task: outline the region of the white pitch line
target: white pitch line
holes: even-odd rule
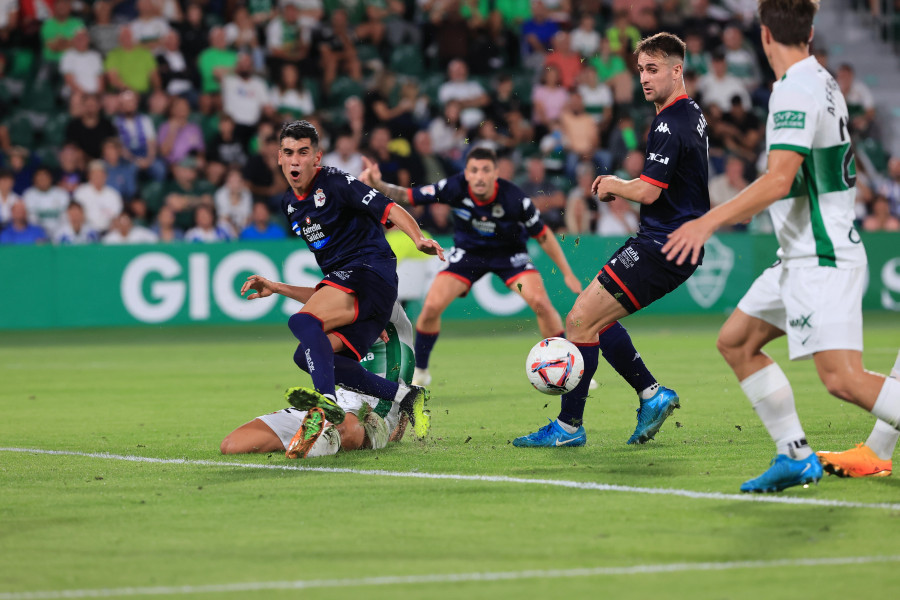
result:
[[[249,582],[222,584],[114,588],[0,593],[0,600],[53,600],[57,599],[135,596],[154,596],[306,589],[384,586],[389,585],[410,585],[539,579],[552,579],[582,577],[621,576],[700,571],[720,571],[744,569],[763,569],[783,567],[817,567],[900,562],[900,556],[861,556],[855,557],[792,559],[773,560],[693,563],[677,563],[635,566],[493,572],[370,577],[351,579],[333,579]]]
[[[585,490],[673,496],[711,500],[753,502],[830,507],[900,510],[900,503],[868,503],[774,495],[746,494],[729,494],[717,492],[702,492],[673,488],[661,488],[641,487],[566,480],[525,478],[502,476],[431,473],[306,466],[300,465],[284,465],[184,459],[166,459],[140,456],[10,447],[0,447],[0,452],[9,452],[84,457],[144,463],[224,467],[252,469],[277,470],[405,478],[552,486]]]

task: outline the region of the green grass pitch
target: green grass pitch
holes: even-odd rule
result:
[[[764,471],[775,450],[713,343],[724,316],[670,317],[642,315],[624,321],[655,377],[680,393],[683,402],[653,442],[637,447],[624,445],[635,424],[636,397],[604,362],[596,376],[602,386],[590,398],[586,413],[586,448],[516,449],[508,442],[555,417],[559,400],[532,391],[524,374],[524,357],[537,338],[532,321],[513,325],[484,322],[448,325],[433,354],[433,433],[424,443],[408,438],[381,451],[348,453],[306,461],[288,461],[281,454],[220,457],[219,441],[237,425],[283,406],[282,391],[310,380],[292,364],[293,340],[286,327],[254,326],[123,329],[3,333],[0,348],[0,599],[89,597],[242,598],[558,598],[815,598],[894,597],[900,582],[900,511],[877,503],[900,504],[900,474],[877,480],[824,479],[817,487],[791,489],[777,497],[820,503],[757,502],[734,498],[741,482]],[[814,449],[845,449],[865,439],[875,421],[866,413],[827,395],[810,362],[788,363],[784,341],[770,348],[792,382],[801,419]],[[865,366],[884,373],[893,365],[900,342],[898,315],[867,314]],[[82,455],[15,452],[13,448],[187,460],[183,463],[130,461]],[[337,468],[345,471],[241,468],[235,464]],[[512,477],[508,479],[424,478],[423,474]],[[685,490],[699,495],[653,494],[643,488]],[[530,484],[519,479],[567,481],[571,485]]]

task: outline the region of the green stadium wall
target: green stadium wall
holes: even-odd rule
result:
[[[253,273],[298,285],[314,285],[321,277],[312,255],[294,240],[275,242],[136,246],[0,247],[0,274],[8,289],[0,298],[0,330],[46,328],[252,322],[280,323],[300,307],[296,302],[278,297],[250,301],[240,298],[239,289],[246,276]],[[646,310],[664,314],[730,313],[755,277],[775,259],[776,240],[770,236],[723,234],[709,240],[704,263],[686,284]],[[864,309],[900,312],[900,235],[884,233],[863,235],[869,258],[869,279],[864,298]],[[496,277],[482,279],[467,297],[453,303],[443,317],[449,321],[464,319],[534,319],[518,295],[510,293]],[[624,238],[611,238],[560,236],[560,241],[576,274],[586,283],[593,277]],[[563,315],[575,300],[552,263],[532,241],[531,252],[553,302]],[[415,299],[409,303],[409,312],[416,314],[420,305]],[[447,247],[453,243],[448,239],[439,240]]]

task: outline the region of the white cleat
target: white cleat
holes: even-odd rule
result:
[[[595,379],[591,378],[590,381],[589,386],[589,390],[591,391],[596,390],[599,386],[599,385]]]
[[[423,387],[428,387],[432,380],[432,378],[427,368],[421,368],[415,367],[412,379],[412,385]]]

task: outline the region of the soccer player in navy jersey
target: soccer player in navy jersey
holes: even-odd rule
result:
[[[490,149],[476,147],[468,153],[464,171],[433,184],[409,188],[383,183],[378,165],[364,158],[365,169],[359,178],[395,201],[418,205],[445,203],[451,207],[454,225],[454,247],[448,254],[448,265],[431,284],[416,325],[414,384],[428,386],[431,378],[427,369],[430,355],[439,334],[442,313],[455,298],[466,295],[473,284],[485,274],[494,273],[512,290],[520,294],[535,313],[541,334],[546,337],[564,335],[562,319],[551,303],[540,275],[529,258],[526,243],[529,236],[535,238],[563,275],[567,287],[574,293],[580,293],[583,287],[572,271],[556,238],[542,220],[538,210],[524,192],[512,183],[499,177],[496,154]]]
[[[291,331],[300,342],[294,355],[296,364],[311,375],[315,389],[294,388],[287,391],[286,400],[296,408],[307,411],[316,406],[323,408],[326,414],[344,412],[335,402],[335,384],[370,396],[399,403],[401,411],[407,414],[417,437],[424,437],[430,425],[430,416],[424,408],[429,395],[425,389],[388,380],[365,370],[358,362],[384,330],[389,321],[397,293],[396,257],[385,239],[382,226],[389,223],[408,235],[420,251],[443,258],[443,250],[436,241],[424,238],[414,218],[398,205],[352,176],[334,168],[320,166],[322,156],[315,127],[306,121],[292,121],[281,127],[278,161],[290,187],[281,198],[281,209],[296,235],[302,238],[313,253],[325,276],[310,297],[301,296],[296,287],[257,278],[243,291],[254,290],[261,297],[276,293],[305,302],[301,311],[291,316],[288,322]]]
[[[592,190],[603,202],[618,196],[641,204],[639,231],[616,252],[576,301],[567,318],[567,338],[579,347],[584,359],[584,377],[573,391],[562,396],[559,418],[536,432],[514,439],[514,445],[530,447],[579,446],[586,444],[586,433],[582,423],[589,382],[597,367],[599,352],[639,394],[638,424],[628,443],[643,443],[653,438],[665,420],[679,405],[679,398],[674,391],[659,385],[648,370],[625,330],[618,320],[648,305],[676,288],[695,271],[697,264],[678,265],[668,261],[661,251],[668,234],[684,223],[709,211],[708,180],[708,148],[705,119],[698,105],[686,95],[683,79],[684,43],[674,34],[660,33],[641,41],[636,50],[638,68],[645,98],[655,104],[657,113],[649,131],[644,168],[639,178],[627,181],[614,176],[598,176]]]

